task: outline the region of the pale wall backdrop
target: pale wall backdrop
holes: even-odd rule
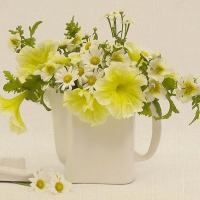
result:
[[[8,30],[20,25],[27,31],[29,25],[33,25],[37,21],[43,21],[36,33],[37,42],[48,39],[57,40],[63,39],[63,34],[65,29],[65,25],[71,18],[74,14],[76,20],[83,26],[86,31],[91,33],[94,26],[98,27],[98,32],[101,40],[110,39],[109,28],[105,19],[101,19],[105,13],[114,10],[123,9],[128,16],[138,22],[131,27],[128,38],[136,43],[150,48],[153,50],[161,50],[163,56],[168,62],[169,66],[173,67],[177,72],[183,75],[190,73],[200,77],[200,0],[98,0],[32,0],[0,0],[0,94],[6,97],[11,97],[13,94],[8,94],[3,91],[2,87],[6,82],[3,74],[3,70],[9,70],[14,73],[17,66],[15,56],[7,47]],[[200,198],[200,120],[190,126],[188,125],[194,115],[190,103],[183,105],[175,100],[177,107],[180,111],[180,115],[173,115],[169,120],[163,121],[163,131],[160,145],[156,154],[152,159],[143,163],[137,163],[136,168],[137,175],[136,179],[133,183],[126,186],[87,185],[78,193],[70,194],[69,199],[89,199],[93,200],[132,199],[154,199],[161,200],[165,199],[180,200],[184,199],[199,200]],[[22,156],[26,158],[27,164],[27,168],[42,167],[47,170],[51,168],[62,172],[63,169],[56,156],[53,137],[53,131],[50,111],[46,112],[44,108],[29,102],[23,102],[21,109],[21,114],[28,129],[26,133],[19,136],[9,131],[7,116],[0,116],[0,157],[11,156]],[[142,117],[137,117],[137,123],[136,146],[139,152],[144,153],[148,147],[151,135],[150,119]],[[9,184],[0,183],[0,199],[34,199],[43,197],[34,193],[29,193],[25,188]],[[167,103],[163,103],[163,110],[167,111]],[[54,196],[45,196],[49,199],[54,199]],[[59,196],[59,199],[64,199],[64,196]]]

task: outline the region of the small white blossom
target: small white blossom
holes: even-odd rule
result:
[[[149,85],[144,91],[145,99],[146,97],[147,102],[152,102],[155,98],[160,99],[166,99],[166,96],[167,92],[160,82],[157,81],[152,79],[151,81],[150,79]]]
[[[60,41],[59,42],[58,46],[60,47],[58,48],[65,49],[69,47],[67,46],[70,46],[72,44],[73,38],[70,39],[66,37],[64,40]]]
[[[78,74],[79,76],[78,81],[81,86],[85,83],[87,82],[88,78],[89,77],[93,75],[93,68],[92,68],[89,66],[85,65],[81,62],[82,63],[79,63],[76,65],[73,66],[78,70]]]
[[[171,69],[167,67],[167,65],[164,59],[160,58],[156,58],[158,59],[153,60],[150,62],[150,66],[147,71],[148,72],[148,76],[153,79],[158,81],[161,82],[163,81],[166,74],[170,74],[171,73]]]
[[[94,71],[92,75],[88,77],[88,80],[87,81],[83,86],[84,89],[88,89],[90,93],[93,93],[95,88],[95,85],[96,81],[104,76],[104,71],[100,69],[94,69]]]
[[[85,53],[85,52],[90,50],[88,49],[92,46],[97,46],[98,47],[100,43],[98,40],[95,40],[91,39],[87,42],[82,44],[84,45],[82,46],[80,51],[81,53]]]
[[[94,45],[89,47],[89,51],[85,52],[85,54],[82,54],[82,61],[84,64],[89,66],[93,68],[97,68],[99,64],[100,65],[102,63],[103,51],[103,50],[98,48],[98,46]]]
[[[120,23],[125,24],[131,24],[129,23],[135,24],[135,21],[134,21],[130,18],[125,19],[124,17],[123,21],[121,20],[120,19]]]
[[[72,90],[72,86],[75,86],[75,81],[79,78],[78,71],[79,70],[75,69],[71,66],[69,67],[64,68],[66,67],[64,67],[60,69],[56,72],[55,77],[56,81],[55,82],[60,84],[59,87],[59,89],[60,87],[62,91],[63,90],[67,89]]]
[[[34,73],[34,75],[40,75],[42,80],[46,82],[48,82],[53,76],[56,72],[57,70],[57,69],[61,66],[53,63],[48,63],[44,64],[44,65],[41,70],[36,70]]]
[[[200,92],[200,87],[196,82],[196,78],[195,78],[191,75],[190,74],[188,75],[183,77],[182,76],[178,82],[177,87],[178,85],[178,89],[176,89],[176,98],[183,103],[185,103],[191,101],[193,96],[198,95]]]
[[[21,38],[19,34],[20,33],[16,33],[15,35],[12,34],[9,38],[8,42],[8,46],[11,51],[15,51],[15,50],[21,43]]]

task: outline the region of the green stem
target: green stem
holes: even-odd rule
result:
[[[112,36],[113,38],[113,35],[112,26],[109,18],[107,18],[110,28]]]
[[[130,24],[131,23],[129,23],[126,29],[124,39],[125,39],[129,30]]]
[[[123,22],[123,14],[121,14],[122,25],[121,32],[121,37],[122,39],[124,25]]]
[[[140,59],[139,58],[137,65],[136,63],[136,67],[138,67],[143,58],[141,56]]]

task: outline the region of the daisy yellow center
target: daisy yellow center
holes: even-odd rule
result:
[[[63,77],[63,82],[68,83],[72,80],[72,75],[70,74],[68,74]]]
[[[84,68],[80,67],[78,69],[78,75],[81,76],[84,74]]]
[[[56,69],[56,67],[52,65],[46,65],[45,68],[46,73],[50,75],[54,74],[54,73]]]
[[[150,85],[150,90],[148,91],[152,94],[159,94],[160,92],[160,87],[159,82],[155,81]]]
[[[185,96],[189,96],[195,92],[196,92],[196,88],[192,83],[188,82],[185,83],[184,94]]]
[[[165,69],[162,65],[158,64],[158,66],[157,64],[154,70],[157,75],[161,75],[165,70]]]
[[[36,185],[39,189],[43,189],[45,185],[44,181],[40,179],[39,179],[36,184]]]
[[[18,46],[20,41],[18,39],[14,38],[10,39],[10,40],[13,45]]]
[[[146,57],[148,57],[148,53],[144,51],[140,51],[142,52],[140,53]]]
[[[96,77],[92,76],[90,78],[89,76],[87,83],[89,83],[87,84],[91,86],[95,84],[96,80]]]
[[[100,62],[100,58],[96,56],[95,56],[90,59],[90,63],[93,65],[98,65]]]
[[[87,42],[89,43],[86,43],[85,48],[85,50],[88,50],[91,45],[91,42]]]
[[[64,188],[63,184],[61,182],[57,182],[55,185],[55,188],[57,192],[61,192]]]
[[[113,53],[111,61],[120,62],[124,62],[124,59],[118,54]]]

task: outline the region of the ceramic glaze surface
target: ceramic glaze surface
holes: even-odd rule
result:
[[[76,116],[72,115],[67,109],[62,106],[62,101],[63,95],[51,89],[47,92],[52,110],[55,144],[58,157],[60,161],[65,167],[65,176],[67,180],[73,183],[93,183],[116,184],[126,184],[132,182],[135,177],[135,162],[145,160],[151,157],[156,151],[160,138],[161,129],[160,122],[155,122],[153,119],[153,131],[157,133],[153,135],[149,150],[146,155],[135,154],[134,141],[135,118],[124,119],[118,120],[110,116],[108,118],[105,124],[99,126],[91,127],[91,125],[82,121]]]

